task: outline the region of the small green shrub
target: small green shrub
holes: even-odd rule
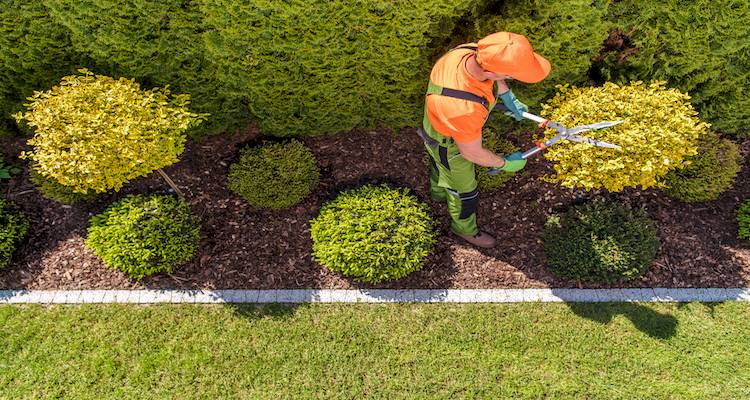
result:
[[[750,240],[750,198],[741,205],[738,211],[737,216],[738,225],[739,225],[738,237],[742,239]]]
[[[730,140],[721,139],[717,134],[713,133],[699,138],[698,154],[685,158],[689,163],[685,168],[671,171],[666,175],[667,192],[670,196],[686,202],[708,201],[716,199],[733,184],[735,178],[741,167],[742,158],[738,146]]]
[[[317,261],[331,270],[361,281],[374,283],[402,278],[412,272],[421,269],[425,257],[430,253],[436,237],[435,224],[428,211],[428,207],[411,194],[408,189],[396,189],[383,185],[378,186],[369,185],[343,193],[334,200],[323,206],[318,217],[311,221],[311,232],[314,256]]]
[[[65,204],[73,204],[94,199],[98,194],[93,190],[89,190],[85,193],[79,193],[74,191],[71,187],[60,184],[53,178],[44,176],[38,172],[33,162],[29,169],[31,181],[45,198]]]
[[[656,254],[658,243],[656,228],[643,210],[633,210],[617,203],[607,203],[603,201],[595,201],[570,209],[564,216],[554,215],[548,219],[543,236],[544,250],[550,270],[560,277],[579,280],[610,283],[622,280],[628,280],[641,276],[649,267]]]
[[[21,173],[21,169],[11,164],[7,164],[4,159],[0,155],[0,180],[6,179],[10,179],[14,175]]]
[[[501,156],[506,156],[514,152],[520,150],[515,145],[506,139],[498,135],[489,129],[485,129],[483,133],[483,141],[482,145],[489,150]],[[489,168],[477,166],[476,171],[479,188],[484,190],[497,188],[503,185],[516,174],[512,172],[501,172],[495,175],[489,175],[487,172]]]
[[[107,266],[121,270],[131,277],[138,279],[159,272],[171,272],[173,268],[188,261],[194,256],[199,244],[199,228],[197,219],[192,215],[187,204],[170,196],[149,195],[151,196],[128,196],[110,206],[106,211],[91,218],[86,243],[104,262]]]
[[[0,198],[0,269],[4,268],[9,262],[16,247],[25,236],[28,230],[29,224],[28,218],[18,211],[14,209],[10,203]]]
[[[283,143],[266,142],[259,146],[242,148],[239,161],[231,165],[228,180],[230,189],[244,198],[251,204],[256,207],[277,209],[289,207],[298,203],[308,196],[313,188],[319,182],[319,172],[314,155],[303,143],[293,140]]]

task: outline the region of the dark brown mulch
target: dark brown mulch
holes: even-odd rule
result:
[[[318,265],[312,260],[309,223],[321,205],[342,189],[367,182],[385,181],[412,188],[417,196],[430,204],[441,223],[441,237],[423,269],[402,280],[376,286],[388,288],[484,288],[579,287],[578,283],[557,279],[546,269],[540,237],[547,215],[597,195],[638,206],[644,205],[658,224],[661,244],[656,261],[645,277],[619,286],[638,287],[745,287],[750,281],[750,243],[738,240],[735,212],[740,202],[750,196],[750,169],[745,164],[734,186],[717,201],[688,205],[668,198],[658,190],[634,191],[616,194],[577,192],[539,181],[538,177],[551,170],[548,162],[539,156],[502,188],[481,194],[479,224],[498,238],[499,247],[489,250],[472,248],[448,234],[446,206],[430,201],[421,142],[411,129],[395,135],[386,131],[357,131],[335,136],[302,139],[314,150],[322,170],[322,180],[315,193],[299,205],[283,211],[256,210],[226,188],[226,174],[240,147],[257,139],[258,131],[251,129],[246,132],[212,137],[200,143],[190,143],[180,163],[165,169],[185,191],[194,211],[202,219],[201,246],[194,260],[170,274],[161,274],[136,282],[105,266],[83,243],[89,218],[126,193],[166,192],[167,186],[157,174],[134,182],[115,195],[107,195],[93,203],[67,207],[42,198],[28,180],[27,172],[5,184],[2,191],[31,217],[30,234],[8,267],[0,272],[0,288],[61,289],[106,288],[330,288],[372,287],[349,280]],[[25,146],[22,139],[1,140],[8,160]],[[531,142],[529,134],[513,140],[524,148]],[[750,140],[741,144],[746,155],[750,149]]]

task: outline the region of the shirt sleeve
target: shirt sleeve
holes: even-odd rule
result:
[[[470,101],[431,95],[426,98],[428,118],[434,129],[443,135],[452,137],[457,142],[464,143],[474,141],[481,138],[481,132],[488,114],[487,109],[481,105]]]

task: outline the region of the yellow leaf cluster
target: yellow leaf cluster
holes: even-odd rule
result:
[[[28,112],[16,114],[17,121],[23,120],[35,130],[35,134],[27,143],[34,147],[32,151],[23,153],[22,157],[36,161],[39,174],[52,178],[76,192],[119,190],[125,182],[176,162],[184,150],[185,130],[205,120],[206,114],[195,114],[188,111],[189,95],[184,94],[171,97],[167,87],[144,91],[133,80],[96,75],[82,68],[81,75],[65,76],[58,85],[47,91],[34,93],[26,105]]]
[[[607,82],[604,86],[582,88],[559,86],[557,95],[544,106],[541,115],[569,127],[607,120],[625,120],[623,124],[610,128],[582,133],[582,135],[621,146],[621,149],[602,148],[582,143],[566,141],[550,148],[544,156],[554,162],[555,174],[543,179],[559,183],[565,187],[590,189],[603,188],[613,192],[621,191],[627,187],[642,187],[663,186],[662,179],[670,170],[680,168],[685,162],[685,157],[697,154],[697,139],[708,131],[709,124],[701,121],[689,102],[690,97],[676,89],[665,88],[665,82],[657,81],[648,84],[638,81],[625,86]],[[556,131],[549,129],[544,132],[545,140],[555,135]]]

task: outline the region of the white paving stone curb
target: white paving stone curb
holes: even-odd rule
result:
[[[442,290],[412,289],[400,290],[378,289],[345,290],[311,289],[259,290],[64,290],[56,291],[34,290],[0,290],[0,304],[65,304],[110,303],[147,304],[162,303],[198,303],[202,304],[225,303],[379,303],[402,302],[431,303],[505,303],[528,302],[688,302],[692,301],[707,302],[742,301],[750,302],[750,288],[697,288],[681,289],[659,288],[634,288],[630,289],[450,289]]]

